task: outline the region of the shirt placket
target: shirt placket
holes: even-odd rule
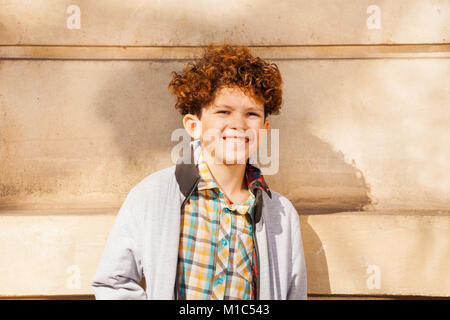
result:
[[[223,193],[219,190],[220,203],[221,205],[220,222],[218,237],[218,241],[215,271],[213,289],[213,298],[223,300],[225,296],[227,283],[227,272],[229,267],[230,247],[231,236],[232,220],[232,213],[231,209],[227,206],[225,201],[223,197]]]

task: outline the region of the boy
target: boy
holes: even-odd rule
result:
[[[97,299],[306,299],[306,273],[298,214],[289,200],[268,187],[257,164],[250,161],[250,157],[257,149],[261,139],[270,126],[266,115],[278,114],[282,100],[282,80],[277,66],[251,55],[247,47],[217,46],[209,45],[201,59],[194,64],[189,63],[181,74],[174,73],[168,89],[178,97],[176,107],[183,116],[183,125],[193,139],[189,163],[178,161],[177,165],[152,173],[132,189],[123,203],[111,232],[92,284]],[[139,283],[145,274],[146,290],[142,289]]]

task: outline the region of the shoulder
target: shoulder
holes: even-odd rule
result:
[[[271,189],[271,198],[263,192],[264,196],[263,197],[264,218],[273,224],[294,225],[295,227],[299,225],[299,218],[297,210],[289,199],[281,194]]]
[[[271,198],[266,194],[264,192],[264,205],[270,207],[272,210],[282,212],[280,213],[293,214],[293,213],[297,214],[297,212],[294,206],[290,200],[286,197],[279,193],[271,189]]]
[[[142,195],[147,195],[161,192],[161,190],[172,185],[173,182],[176,182],[175,177],[175,167],[174,165],[167,168],[159,170],[148,175],[135,185],[130,191],[130,195],[135,197]]]

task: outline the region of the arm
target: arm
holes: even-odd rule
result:
[[[124,202],[117,216],[113,227],[110,233],[104,250],[91,285],[95,294],[96,299],[102,300],[107,299],[111,300],[126,299],[146,299],[146,293],[139,284],[142,279],[142,259],[141,250],[140,231],[139,227],[143,225],[139,220],[139,211],[136,207],[137,200],[134,190],[131,190]]]
[[[307,300],[307,278],[303,247],[301,235],[300,224],[298,214],[293,205],[291,209],[292,217],[292,235],[291,237],[293,242],[292,245],[293,250],[292,255],[292,260],[293,264],[292,269],[291,281],[287,296],[287,300]]]

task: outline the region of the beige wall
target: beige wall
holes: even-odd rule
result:
[[[280,169],[277,175],[267,177],[272,187],[287,195],[301,211],[310,212],[369,209],[395,209],[450,210],[450,170],[449,125],[450,87],[443,85],[450,74],[450,59],[404,59],[276,60],[285,78],[285,99],[281,115],[270,117],[272,128],[280,129]],[[2,137],[0,199],[1,206],[66,207],[119,206],[127,191],[148,173],[172,165],[169,152],[179,141],[171,141],[171,131],[182,127],[181,118],[173,106],[175,101],[166,90],[171,70],[180,70],[185,62],[167,61],[98,61],[22,60],[0,61],[1,101],[0,133]]]
[[[450,30],[449,24],[450,16],[447,0],[399,0],[395,1],[381,0],[374,1],[370,0],[325,0],[309,1],[287,0],[275,2],[268,0],[253,1],[249,0],[215,1],[198,0],[194,1],[180,1],[176,0],[152,1],[151,6],[147,1],[131,0],[125,2],[118,0],[44,0],[24,1],[2,0],[0,39],[1,44],[27,45],[32,44],[61,45],[194,46],[225,39],[248,45],[270,45],[274,46],[332,44],[357,44],[448,43]],[[78,5],[81,10],[81,29],[65,29],[67,18],[72,14],[66,13],[68,7],[73,4]],[[371,17],[376,17],[379,12],[371,10],[371,5],[376,5],[380,8],[381,29],[368,29],[365,22],[372,23]]]
[[[449,213],[437,214],[422,212],[411,214],[395,211],[385,211],[381,213],[344,212],[321,215],[301,215],[301,224],[308,275],[308,293],[316,295],[401,296],[449,296],[450,278],[446,276],[450,264],[448,242],[450,236]],[[115,219],[115,209],[97,209],[14,211],[3,211],[0,217],[0,253],[3,258],[0,264],[0,294],[4,296],[73,295],[92,294],[90,283],[101,255],[107,235]]]
[[[129,189],[148,174],[171,165],[170,152],[176,141],[171,141],[171,131],[181,127],[181,117],[174,108],[174,99],[167,90],[171,70],[181,70],[185,63],[201,52],[201,46],[226,40],[249,45],[256,55],[273,60],[280,68],[285,83],[284,102],[280,115],[270,117],[272,128],[280,128],[280,169],[277,175],[267,177],[270,186],[290,198],[300,214],[308,269],[309,293],[317,295],[450,296],[450,283],[441,277],[450,266],[449,233],[450,192],[450,88],[447,84],[450,74],[450,4],[446,1],[283,1],[276,5],[268,1],[187,2],[179,1],[156,2],[151,5],[141,1],[0,1],[0,256],[9,258],[0,261],[0,296],[59,295],[92,295],[89,284],[116,213]],[[66,8],[73,3],[80,7],[80,29],[68,29]],[[366,10],[374,3],[380,8],[381,29],[369,29],[374,13]],[[76,270],[80,275],[80,286],[75,289],[69,284]]]

